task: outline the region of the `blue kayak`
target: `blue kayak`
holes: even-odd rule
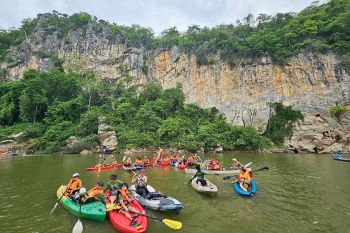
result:
[[[251,187],[249,187],[251,191],[243,191],[240,187],[237,181],[235,184],[234,182],[234,186],[233,187],[236,192],[241,195],[246,196],[253,196],[256,192],[256,185],[255,180],[256,179],[252,178],[251,183]]]
[[[144,169],[144,166],[142,165],[138,165],[134,167],[136,168],[134,169],[139,170]]]
[[[350,162],[350,159],[348,158],[343,158],[342,154],[338,153],[334,153],[333,155],[333,159],[336,160],[346,162]]]

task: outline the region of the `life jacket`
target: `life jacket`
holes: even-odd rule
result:
[[[131,164],[133,162],[129,159],[124,163],[127,164]]]
[[[127,197],[129,196],[129,192],[130,191],[126,190],[119,189],[118,191],[120,194],[120,196],[125,206],[126,204],[126,206],[130,205],[130,204]]]
[[[148,164],[149,162],[148,158],[144,158],[143,160],[144,164]]]
[[[238,178],[238,181],[246,180],[249,179],[250,175],[249,177],[249,173],[246,169],[246,172],[242,172],[242,170],[240,170]]]
[[[82,201],[86,200],[88,197],[93,198],[98,201],[100,199],[96,197],[96,195],[101,194],[103,194],[103,190],[100,188],[95,187],[91,189],[83,196],[85,197],[82,197]]]
[[[78,179],[71,178],[73,179],[70,179],[69,183],[66,189],[65,195],[67,196],[71,194],[72,191],[80,188],[80,186],[81,180],[77,178]]]

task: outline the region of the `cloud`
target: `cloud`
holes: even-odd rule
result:
[[[250,13],[257,15],[260,13],[295,12],[299,11],[311,4],[315,0],[173,0],[169,1],[163,0],[61,0],[50,1],[44,0],[1,0],[0,17],[0,27],[4,28],[19,27],[22,19],[27,18],[33,18],[39,13],[51,12],[53,10],[63,13],[70,14],[78,12],[86,12],[97,17],[108,21],[126,25],[137,24],[144,26],[153,28],[156,33],[160,33],[164,29],[175,26],[182,31],[186,30],[189,25],[213,26],[225,23],[231,23],[238,19],[241,19]]]

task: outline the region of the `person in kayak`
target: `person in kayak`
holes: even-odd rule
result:
[[[141,168],[139,176],[136,172],[131,181],[131,183],[136,183],[136,193],[140,195],[145,198],[148,194],[149,192],[147,188],[147,179],[148,179],[146,175],[145,174],[145,169],[142,169]]]
[[[242,167],[239,173],[237,182],[238,182],[240,187],[243,191],[247,191],[247,189],[251,182],[251,178],[249,174],[249,173],[245,167]]]
[[[99,201],[103,203],[104,204],[106,204],[106,200],[104,196],[103,187],[104,183],[100,181],[98,182],[97,182],[96,186],[91,189],[88,191],[86,193],[81,199],[81,203],[83,204],[86,203],[90,203],[95,201]]]
[[[135,161],[135,166],[143,166],[143,162],[140,157],[137,157]]]
[[[242,166],[243,168],[243,165],[235,158],[233,159],[232,160],[232,168],[235,169],[241,169]]]
[[[104,193],[107,191],[109,191],[109,199],[112,204],[115,204],[117,199],[119,186],[124,183],[122,182],[124,181],[119,180],[117,176],[118,175],[113,174],[110,176],[110,180],[107,184],[103,190],[103,194]]]
[[[65,196],[69,197],[79,190],[82,186],[82,182],[79,178],[79,173],[74,173],[72,176],[72,177],[69,182],[65,191]]]
[[[141,213],[140,213],[130,204],[134,201],[131,198],[130,193],[128,189],[128,185],[125,183],[124,183],[120,185],[118,191],[118,206],[120,207],[119,212],[125,215],[131,222],[130,224],[134,224],[133,221],[133,219],[129,213],[130,210],[136,214],[145,214],[145,210]]]
[[[192,180],[196,178],[197,177],[196,183],[198,184],[198,182],[200,182],[202,186],[206,186],[208,184],[206,180],[204,178],[204,174],[201,170],[200,165],[196,165],[196,169],[197,171],[195,175],[192,179]]]
[[[131,158],[130,157],[125,161],[124,166],[126,167],[130,167],[132,164]]]
[[[146,167],[149,163],[149,161],[147,157],[148,156],[144,156],[143,161],[143,162]]]

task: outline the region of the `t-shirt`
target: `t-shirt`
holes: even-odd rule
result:
[[[124,183],[123,181],[119,180],[118,180],[114,183],[110,181],[108,182],[103,191],[104,192],[108,191],[107,190],[111,191],[115,191],[118,190],[120,185]]]
[[[195,175],[195,177],[201,178],[204,179],[204,173],[200,171],[197,171]]]

